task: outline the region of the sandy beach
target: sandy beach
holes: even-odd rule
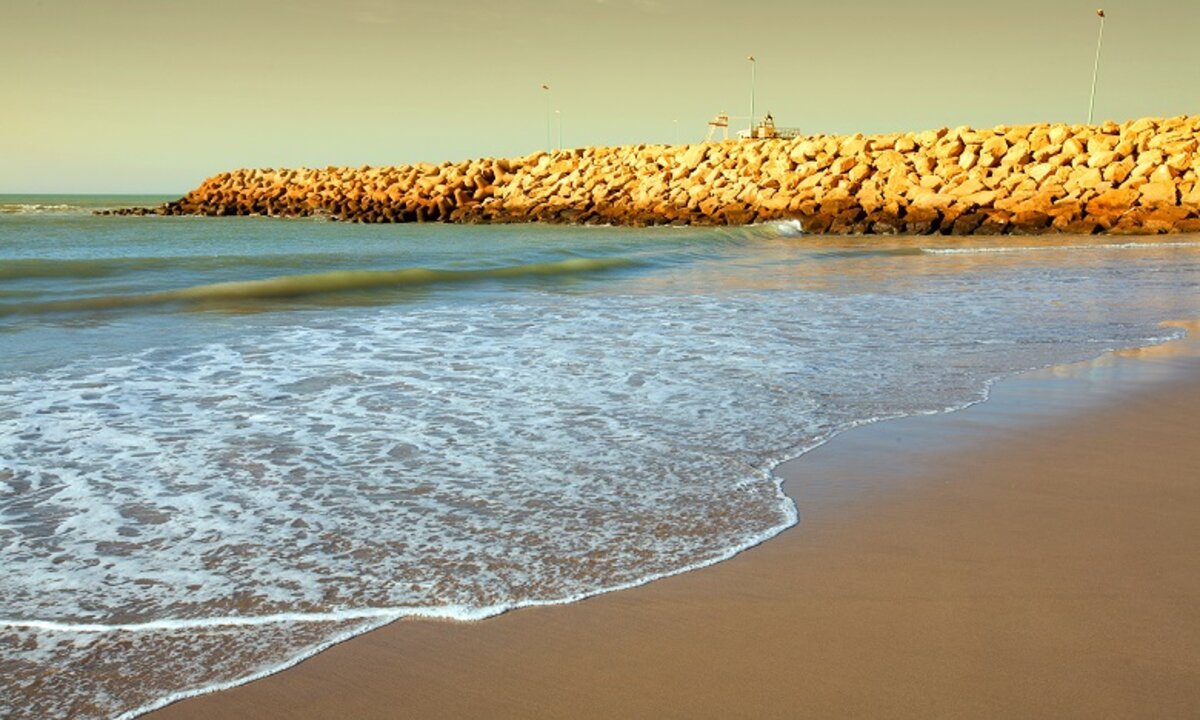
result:
[[[403,621],[337,646],[283,673],[228,691],[184,701],[152,714],[156,718],[247,717],[1006,717],[1195,717],[1200,708],[1200,458],[1200,343],[1189,340],[1008,378],[994,386],[990,401],[956,413],[893,420],[850,431],[780,469],[803,518],[798,526],[726,563],[571,605],[521,610],[478,623]]]

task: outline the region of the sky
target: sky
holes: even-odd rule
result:
[[[755,110],[772,113],[778,124],[816,133],[889,132],[952,126],[1085,121],[1099,26],[1095,3],[1107,3],[1096,107],[1097,120],[1200,113],[1200,0],[689,0],[341,0],[0,0],[0,70],[4,78],[0,122],[0,193],[183,193],[210,175],[240,167],[379,165],[527,154],[551,145],[579,146],[699,141],[715,113],[749,116],[753,57]]]

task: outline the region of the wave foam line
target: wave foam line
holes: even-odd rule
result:
[[[559,598],[529,600],[478,607],[454,605],[430,607],[396,607],[368,608],[308,613],[280,613],[257,616],[231,616],[183,619],[167,619],[127,624],[78,623],[42,620],[24,620],[0,619],[0,627],[19,629],[92,634],[115,632],[144,632],[232,627],[249,627],[291,622],[324,623],[364,620],[378,620],[376,627],[404,618],[464,621],[469,622],[487,619],[516,609],[570,604],[596,596],[638,587],[660,579],[704,568],[727,560],[774,537],[799,521],[798,511],[793,500],[782,491],[783,479],[773,470],[793,457],[804,454],[822,445],[839,432],[834,432],[784,456],[767,461],[772,470],[750,469],[773,484],[783,517],[780,522],[729,547],[715,555],[679,568],[649,574],[627,582],[588,590]],[[861,423],[851,423],[851,427],[889,418],[873,418]]]
[[[130,720],[180,701],[199,696],[223,691],[282,672],[336,645],[386,625],[389,621],[383,621],[364,628],[359,628],[343,631],[305,652],[279,663],[245,676],[204,686],[199,688],[173,692],[156,699],[147,704],[124,712],[116,716],[113,720]]]
[[[319,613],[281,613],[258,616],[232,616],[186,619],[168,619],[135,623],[114,624],[96,623],[81,623],[35,620],[16,620],[0,619],[0,626],[17,629],[94,634],[114,632],[144,632],[201,629],[221,627],[249,627],[285,623],[339,622],[347,621],[379,619],[389,621],[407,616],[435,619],[470,619],[477,614],[482,618],[489,608],[476,611],[464,607],[447,606],[438,608],[375,608]]]
[[[68,300],[0,306],[0,316],[8,315],[105,310],[161,305],[215,303],[290,298],[357,290],[404,287],[420,287],[429,285],[581,274],[634,266],[638,263],[625,258],[574,258],[559,261],[473,270],[440,270],[424,268],[406,268],[395,270],[354,270],[283,276],[259,280],[225,282],[151,293],[104,296]]]
[[[0,204],[0,214],[60,214],[71,212],[84,211],[83,207],[74,205],[64,204],[15,203],[17,204]]]
[[[572,604],[592,597],[642,586],[660,579],[701,569],[730,559],[744,551],[761,544],[798,523],[799,515],[794,501],[783,492],[783,479],[772,470],[757,470],[772,482],[784,516],[780,523],[728,548],[715,556],[675,569],[651,574],[622,584],[594,589],[557,599],[537,599],[476,609],[460,614],[462,607],[374,609],[370,616],[362,616],[363,620],[376,619],[369,627],[352,629],[339,633],[325,642],[274,665],[235,679],[170,693],[147,704],[121,713],[115,720],[129,720],[185,699],[228,689],[284,671],[323,651],[357,636],[404,618],[421,618],[466,621],[483,620],[510,611],[524,608]],[[321,613],[296,613],[296,617],[327,622],[342,619],[355,620],[340,613],[327,614],[334,617],[321,617]],[[246,622],[240,624],[265,624],[284,615],[234,619],[261,622]],[[833,433],[798,451],[803,454],[825,443],[838,433]],[[768,462],[775,469],[789,458],[781,457]],[[87,626],[58,623],[74,631]],[[129,626],[144,629],[156,623]],[[20,621],[27,627],[38,621]],[[0,620],[0,628],[7,622]]]
[[[1200,249],[1200,242],[1190,241],[1174,241],[1172,242],[1138,242],[1056,245],[989,247],[945,248],[920,248],[921,253],[946,255],[959,254],[1006,253],[1017,253],[1033,251],[1086,250],[1153,249],[1164,249],[1179,248]]]

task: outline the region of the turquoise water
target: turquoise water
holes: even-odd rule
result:
[[[348,225],[316,220],[96,217],[89,210],[157,199],[0,197],[0,630],[0,715],[7,717],[104,717],[137,713],[168,700],[276,670],[343,638],[407,615],[478,619],[520,605],[568,601],[718,561],[796,522],[794,506],[779,491],[771,468],[849,427],[881,418],[956,408],[981,399],[990,380],[1008,373],[1168,339],[1161,320],[1200,316],[1200,237],[1182,236],[1130,243],[1120,239],[1044,238],[933,245],[930,239],[807,237],[791,224],[731,229],[397,226]]]

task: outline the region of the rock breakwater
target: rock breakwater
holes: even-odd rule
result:
[[[958,128],[878,135],[816,135],[787,140],[748,140],[673,146],[649,145],[539,152],[525,157],[383,167],[239,170],[215,175],[179,200],[154,209],[128,209],[117,214],[323,216],[342,221],[497,223],[522,222],[588,223],[626,225],[673,224],[739,224],[797,218],[809,233],[999,234],[1004,233],[1157,233],[1200,230],[1200,116],[1096,125],[1037,124],[987,129]]]

